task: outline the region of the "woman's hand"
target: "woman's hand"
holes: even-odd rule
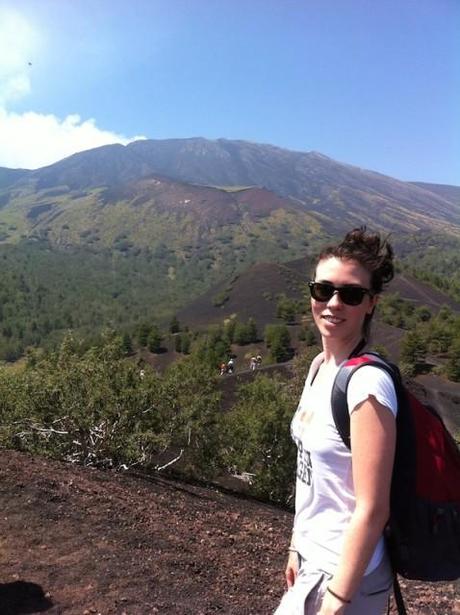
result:
[[[298,573],[299,567],[299,557],[297,551],[289,551],[288,562],[285,571],[285,576],[288,588],[291,588],[294,584]]]
[[[345,611],[347,604],[346,604],[335,597],[326,590],[318,615],[342,615],[347,611]]]

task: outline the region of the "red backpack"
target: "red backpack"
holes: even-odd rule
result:
[[[348,359],[341,365],[334,382],[332,392],[332,412],[336,427],[345,445],[350,449],[350,420],[347,402],[347,387],[352,374],[363,366],[372,365],[384,370],[392,377],[398,401],[396,449],[392,480],[390,502],[390,516],[385,532],[389,552],[394,571],[406,578],[427,581],[448,581],[460,578],[460,451],[438,413],[431,407],[420,402],[404,385],[398,367],[374,353],[365,353]]]

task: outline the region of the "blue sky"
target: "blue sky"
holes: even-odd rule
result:
[[[256,141],[304,151],[315,150],[339,160],[400,178],[460,185],[460,2],[456,0],[135,0],[0,0],[0,166],[33,168],[47,164],[77,151],[110,142],[126,143],[135,138],[218,137]]]

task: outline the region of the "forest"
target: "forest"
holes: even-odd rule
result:
[[[259,334],[255,319],[244,323],[234,319],[195,333],[183,329],[176,317],[171,320],[168,331],[162,331],[154,324],[145,322],[137,328],[134,336],[106,329],[93,344],[69,332],[55,349],[30,349],[24,362],[0,367],[1,446],[87,465],[124,470],[135,468],[148,472],[173,472],[189,479],[218,480],[231,476],[247,476],[245,488],[258,497],[285,505],[292,504],[295,454],[289,431],[290,421],[310,362],[319,350],[311,326],[304,325],[297,334],[303,343],[290,365],[289,373],[255,373],[251,379],[237,384],[231,404],[216,367],[230,355],[231,349],[264,339],[269,351],[268,362],[281,363],[292,358],[292,341],[288,323],[294,310],[304,307],[294,303],[288,310],[289,300],[281,296],[278,308],[287,323],[269,325]],[[423,307],[415,308],[395,295],[388,295],[380,302],[380,318],[392,322],[399,317],[399,326],[407,329],[401,348],[401,370],[406,377],[432,370],[454,381],[460,381],[460,317],[443,307],[436,316]],[[180,357],[162,372],[142,368],[133,349],[148,348],[152,353],[159,352],[166,339],[173,340]],[[381,346],[374,348],[385,355],[386,349]],[[443,358],[433,367],[433,357]]]
[[[71,250],[57,252],[42,241],[0,246],[2,274],[0,281],[0,445],[81,464],[125,470],[134,468],[149,472],[172,472],[198,480],[220,480],[233,476],[246,476],[245,488],[258,497],[282,504],[291,504],[295,449],[290,439],[289,426],[310,360],[318,351],[318,341],[311,322],[307,292],[293,297],[283,292],[276,295],[273,322],[260,323],[255,316],[243,320],[235,315],[214,324],[195,328],[178,320],[176,309],[207,288],[205,280],[211,262],[200,257],[188,265],[190,274],[169,275],[175,256],[166,249],[154,254],[146,248],[135,252]],[[398,364],[405,378],[430,373],[460,383],[460,315],[446,305],[437,310],[403,299],[398,293],[387,292],[380,298],[376,318],[402,332]],[[460,292],[459,265],[456,243],[445,245],[443,254],[431,249],[430,239],[418,246],[418,252],[401,250],[400,271],[418,278],[458,300]],[[263,348],[263,367],[275,367],[274,371],[258,371],[242,382],[236,380],[231,396],[219,376],[218,366],[236,352],[243,356],[257,347]],[[219,296],[209,297],[215,306],[225,305],[233,286],[229,282]],[[173,357],[159,369],[150,368],[144,360],[167,355]],[[379,344],[374,349],[387,356],[388,350]]]

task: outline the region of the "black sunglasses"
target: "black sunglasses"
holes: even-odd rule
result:
[[[372,298],[373,294],[371,290],[359,286],[347,285],[337,287],[328,282],[318,282],[310,281],[308,284],[312,298],[320,302],[326,302],[330,300],[336,292],[337,292],[342,302],[347,305],[354,306],[361,304],[365,295],[369,294]]]

